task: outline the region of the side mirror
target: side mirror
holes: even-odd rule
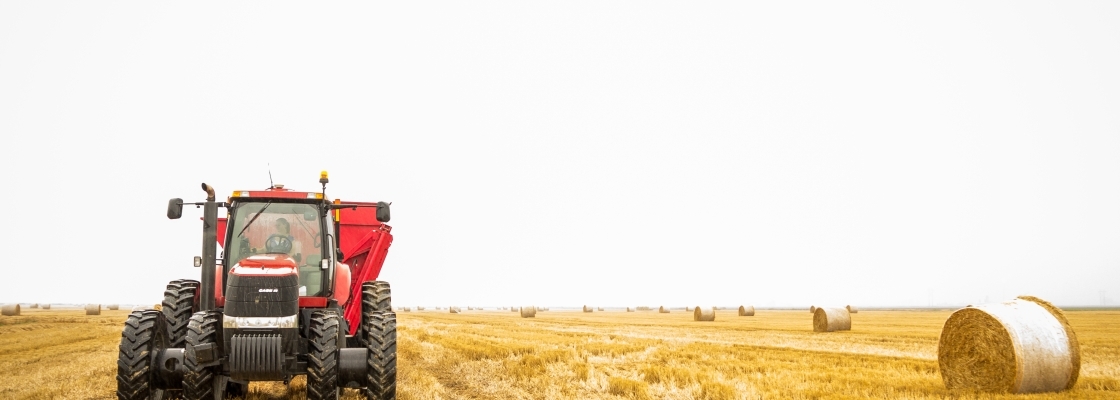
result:
[[[180,198],[173,198],[169,200],[167,210],[167,217],[170,219],[178,219],[182,216],[182,212],[183,200]]]
[[[376,215],[376,219],[380,222],[390,222],[390,207],[388,203],[384,202],[378,202],[377,205]]]

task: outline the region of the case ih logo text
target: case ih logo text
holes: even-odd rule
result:
[[[278,289],[274,288],[262,288],[258,290],[258,292],[263,293],[277,293],[278,291]]]

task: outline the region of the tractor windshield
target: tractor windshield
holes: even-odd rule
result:
[[[230,265],[235,265],[247,257],[258,254],[286,254],[292,257],[299,267],[301,291],[301,295],[312,296],[317,295],[322,289],[322,271],[320,264],[323,257],[322,250],[321,217],[315,204],[268,202],[267,201],[243,203],[231,208],[230,223],[231,227],[228,231],[232,235],[227,242]]]

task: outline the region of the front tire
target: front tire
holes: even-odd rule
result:
[[[335,312],[327,311],[317,311],[312,314],[309,325],[308,351],[307,394],[308,400],[336,400],[339,396],[338,377],[339,371],[338,346],[340,323],[340,317]]]
[[[391,312],[377,314],[373,313],[363,316],[365,333],[368,352],[367,361],[367,382],[364,390],[365,396],[368,400],[395,400],[396,378],[396,315]]]
[[[167,347],[167,340],[161,333],[163,322],[162,314],[154,310],[131,312],[126,321],[119,346],[117,379],[117,399],[122,400],[143,400],[162,397],[162,391],[153,387],[153,365],[154,353]]]
[[[218,339],[220,335],[221,313],[214,311],[194,313],[189,321],[187,334],[185,339],[186,347],[184,357],[184,363],[187,369],[184,381],[184,395],[187,400],[210,400],[215,399],[216,385],[225,380],[217,379],[217,375],[220,374],[220,365],[212,365],[212,360],[200,360],[196,348],[206,345],[211,344],[216,352],[220,350]],[[223,387],[220,394],[225,395]]]

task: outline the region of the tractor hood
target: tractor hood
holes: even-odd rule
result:
[[[294,274],[298,274],[297,265],[293,258],[285,254],[265,254],[261,255],[254,255],[241,260],[235,268],[236,274],[243,276],[276,276]]]

